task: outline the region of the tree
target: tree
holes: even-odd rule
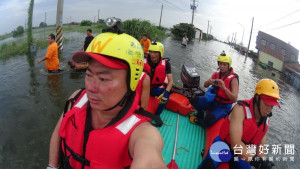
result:
[[[17,29],[16,28],[13,32],[12,30],[13,36],[14,37],[15,37],[23,34],[24,32],[24,27],[22,26],[18,26]]]
[[[39,26],[40,28],[47,27],[47,24],[45,22],[41,22]]]
[[[184,35],[188,35],[186,36],[191,40],[195,38],[196,31],[195,31],[193,27],[195,27],[191,24],[185,23],[179,23],[181,24],[174,25],[172,29],[171,27],[171,31],[174,36],[175,39],[180,40],[181,40]]]
[[[143,34],[146,34],[149,39],[158,41],[164,39],[166,36],[164,32],[165,29],[161,27],[162,28],[159,28],[156,26],[150,23],[149,21],[145,20],[135,19],[131,19],[133,20],[127,20],[122,23],[122,27],[124,32],[134,37],[139,40],[141,39]]]
[[[105,20],[104,19],[100,19],[99,18],[98,23],[103,24],[101,23],[105,23]]]
[[[82,20],[80,24],[80,26],[91,26],[92,25],[92,21],[88,20]]]

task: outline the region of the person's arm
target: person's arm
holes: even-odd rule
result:
[[[47,50],[47,53],[46,54],[42,59],[38,60],[38,63],[42,63],[41,62],[51,58],[54,54],[54,51],[57,49],[53,49],[55,48],[51,45],[50,44]]]
[[[146,73],[146,76],[143,81],[142,86],[141,101],[141,107],[146,110],[148,105],[150,94],[150,78]]]
[[[61,122],[63,118],[63,114],[62,114],[59,119],[53,132],[50,141],[49,156],[49,160],[48,164],[53,167],[56,168],[58,168],[59,164],[59,154],[60,148],[61,138],[59,134],[59,127],[60,129]],[[80,89],[76,91],[68,98],[74,98],[76,95],[81,89]],[[68,111],[71,108],[69,104]]]
[[[130,138],[129,143],[129,152],[131,156],[133,159],[133,161],[131,165],[131,169],[167,169],[163,161],[162,153],[163,147],[163,140],[161,135],[159,131],[149,123],[147,122],[148,123],[143,123],[137,126],[135,130],[133,132]]]
[[[223,89],[230,100],[235,103],[237,100],[238,96],[239,86],[237,78],[234,78],[231,82],[231,90],[233,91],[231,91],[227,88],[226,87],[224,81],[220,79],[215,79],[218,81],[218,85],[216,85]]]
[[[168,80],[168,83],[166,89],[169,93],[172,88],[173,82],[173,78],[171,73],[166,75]]]
[[[168,85],[167,83],[166,91],[170,92],[172,88],[173,84],[173,79],[171,69],[171,65],[169,61],[166,61],[166,71],[165,69],[166,73],[166,76],[168,80]]]
[[[85,44],[84,42],[81,48],[81,50],[84,50],[84,44]]]
[[[44,57],[38,60],[38,63],[40,63],[48,59],[45,55]]]
[[[61,137],[59,135],[59,130],[63,116],[62,114],[58,122],[57,123],[55,128],[52,134],[50,142],[49,155],[49,165],[55,168],[58,168],[59,164],[59,153],[60,149]]]
[[[211,78],[204,82],[204,87],[206,88],[210,86],[211,85],[213,85],[213,82],[215,78],[216,80],[215,76],[215,72],[211,77]]]
[[[231,144],[231,148],[233,151],[235,146],[240,147],[242,146],[243,147],[242,152],[242,154],[237,154],[240,158],[244,158],[247,162],[249,159],[248,157],[253,157],[254,155],[249,154],[251,153],[247,153],[247,149],[245,144],[242,142],[243,128],[243,122],[245,118],[245,116],[243,108],[241,105],[235,105],[229,117],[230,123],[230,129],[229,129]]]
[[[257,145],[256,150],[256,155],[262,158],[263,156],[264,158],[264,153],[259,153],[259,146],[262,145],[260,146],[265,146],[266,142],[267,134],[267,132],[262,139],[260,143],[260,144]]]
[[[208,80],[204,82],[204,87],[206,88],[213,84],[213,79],[211,78],[209,79]]]

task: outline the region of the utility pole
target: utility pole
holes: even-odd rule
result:
[[[43,25],[44,31],[44,38],[45,36],[45,27],[47,26],[46,21],[46,17],[47,13],[45,11],[45,25]]]
[[[234,48],[236,45],[236,36],[237,32],[235,32],[234,39]]]
[[[96,23],[95,20],[96,15],[95,17],[94,15],[94,25]]]
[[[58,46],[58,50],[63,50],[63,8],[64,0],[58,0],[57,7],[56,25],[56,42]]]
[[[245,61],[246,63],[246,60],[248,56],[249,49],[251,40],[252,32],[254,20],[254,16],[252,19],[252,23],[250,35],[248,46],[246,55],[244,63]]]
[[[210,21],[208,19],[208,25],[207,30],[206,41],[207,43],[208,35],[209,23]]]
[[[99,17],[100,9],[98,9],[98,17],[97,24],[99,21]]]
[[[242,26],[243,30],[242,39],[240,43],[240,47],[239,52],[241,52],[241,47],[243,46],[243,42],[244,32],[245,28],[244,27],[241,23],[237,23],[241,26]]]
[[[160,17],[159,28],[161,25],[161,21],[163,9],[163,3],[161,7],[161,12]]]
[[[193,24],[194,16],[194,12],[197,7],[195,4],[195,0],[193,0],[193,4],[191,5],[192,13],[192,20],[191,24]]]
[[[231,44],[229,45],[232,47],[233,42],[234,38],[234,33],[232,33],[231,43],[230,41]]]
[[[70,25],[71,23],[71,15],[70,17]]]
[[[212,26],[210,26],[210,36],[211,34]]]

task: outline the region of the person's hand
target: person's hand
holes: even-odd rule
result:
[[[56,168],[50,165],[48,165],[46,169],[59,169],[57,168]]]
[[[259,158],[256,154],[252,159],[252,161],[250,161],[250,165],[256,168],[257,169],[271,169],[275,164],[272,162],[268,160],[263,160],[260,156]]]
[[[41,63],[41,59],[40,59],[36,62]]]
[[[218,83],[214,84],[214,85],[219,87],[223,89],[224,91],[226,88],[224,81],[221,79],[216,79],[214,80]],[[214,82],[213,81],[213,83],[214,83]]]
[[[213,84],[214,80],[215,79],[210,79],[212,78],[208,79],[208,83],[209,85],[213,85],[214,83]]]
[[[159,104],[166,104],[167,100],[168,101],[170,93],[166,90],[157,98],[160,98],[160,100]]]

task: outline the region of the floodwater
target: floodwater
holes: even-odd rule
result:
[[[45,168],[48,163],[49,141],[53,130],[59,117],[62,112],[66,99],[78,88],[84,87],[84,72],[79,72],[69,69],[67,63],[73,53],[80,49],[86,34],[74,33],[64,35],[70,38],[69,44],[64,45],[64,50],[60,56],[61,66],[65,71],[59,74],[53,75],[46,74],[44,63],[37,64],[37,60],[45,55],[46,49],[38,50],[35,54],[29,55],[14,56],[6,60],[0,60],[0,141],[0,168],[11,169],[22,169]],[[205,43],[196,40],[192,42],[185,48],[180,46],[180,42],[168,38],[163,41],[165,48],[165,57],[171,58],[172,71],[175,84],[181,86],[180,74],[181,68],[184,62],[191,62],[196,66],[200,73],[201,77],[201,86],[203,86],[204,81],[208,79],[217,68],[217,56],[223,49],[233,57],[233,67],[235,71],[239,76],[240,86],[239,99],[249,99],[253,94],[256,83],[262,78],[272,78],[280,85],[281,109],[274,107],[273,114],[270,124],[267,141],[269,145],[269,149],[267,157],[273,157],[273,160],[276,165],[275,169],[283,168],[290,169],[296,169],[300,164],[300,136],[300,124],[299,120],[300,112],[300,98],[299,93],[293,87],[281,80],[279,73],[269,70],[264,70],[249,57],[245,63],[245,56],[241,55],[227,45],[219,42],[213,41]],[[272,145],[282,147],[281,154],[273,154]],[[291,149],[285,149],[285,145],[295,147]],[[273,72],[276,76],[271,76]]]

